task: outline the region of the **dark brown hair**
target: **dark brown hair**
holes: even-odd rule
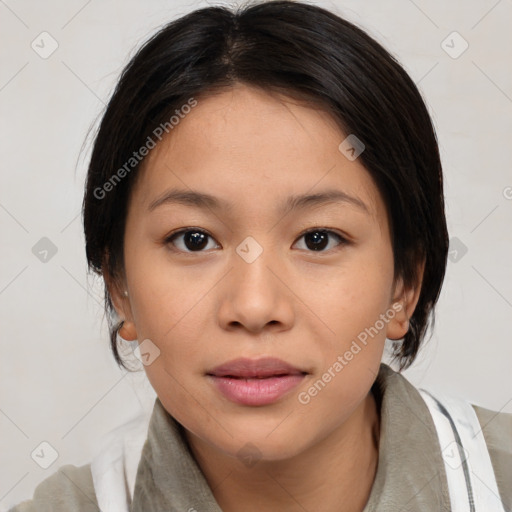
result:
[[[401,342],[393,342],[393,359],[399,361],[399,372],[410,366],[416,357],[429,323],[434,324],[434,308],[444,279],[448,249],[448,236],[444,208],[442,169],[435,131],[420,92],[397,60],[363,30],[328,10],[298,1],[279,0],[249,4],[232,10],[221,6],[198,9],[167,24],[142,46],[124,69],[105,111],[95,138],[87,178],[82,211],[89,271],[116,279],[124,274],[123,250],[124,230],[129,199],[140,164],[127,168],[126,163],[154,132],[155,128],[166,123],[177,110],[189,100],[242,83],[308,100],[331,113],[345,134],[355,134],[366,146],[359,158],[374,180],[386,204],[391,226],[395,279],[402,277],[406,286],[418,284],[419,262],[426,261],[420,296],[406,335]],[[108,290],[105,286],[105,309],[108,313],[111,345],[117,363],[126,368],[118,352],[117,337],[120,326]]]

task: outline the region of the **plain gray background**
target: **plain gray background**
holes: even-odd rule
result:
[[[122,69],[143,41],[163,24],[209,2],[173,0],[45,1],[0,0],[1,65],[0,94],[2,155],[0,177],[0,223],[2,236],[0,278],[0,510],[31,496],[35,485],[66,464],[88,464],[101,436],[141,410],[151,410],[155,395],[143,372],[131,375],[118,370],[110,353],[107,328],[102,309],[103,290],[101,281],[87,278],[80,210],[90,145],[79,153],[88,131],[100,114]],[[512,4],[511,0],[467,1],[371,0],[315,1],[361,26],[398,58],[424,94],[437,130],[444,166],[447,216],[451,239],[451,253],[433,335],[412,368],[403,373],[413,384],[463,398],[493,410],[512,412],[512,234],[512,71],[510,65]],[[30,457],[46,441],[58,452],[58,458],[45,470]],[[39,244],[55,246],[43,262],[37,255]],[[48,57],[53,44],[59,47]]]

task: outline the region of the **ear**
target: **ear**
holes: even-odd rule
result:
[[[387,326],[387,332],[386,337],[391,340],[398,340],[403,338],[409,330],[409,320],[412,316],[416,307],[420,294],[423,280],[425,265],[425,260],[423,259],[418,266],[417,276],[417,282],[410,286],[405,288],[402,277],[398,279],[394,287],[392,300],[389,306],[395,312],[395,316],[391,318]]]
[[[104,281],[116,312],[123,322],[123,324],[119,332],[119,334],[123,339],[131,341],[137,339],[137,335],[130,303],[130,300],[124,278],[121,280],[113,278],[108,271],[108,267],[105,264],[103,274]]]

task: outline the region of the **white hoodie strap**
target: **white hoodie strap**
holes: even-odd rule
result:
[[[452,512],[505,512],[500,496],[494,472],[488,450],[479,420],[473,407],[468,401],[447,396],[436,392],[436,396],[424,389],[419,389],[420,394],[428,407],[433,419],[439,439],[449,487]]]
[[[128,512],[133,497],[137,470],[141,455],[143,446],[147,437],[147,433],[151,414],[144,412],[106,434],[102,439],[101,447],[96,453],[91,463],[91,469],[94,486],[99,508],[102,512]]]

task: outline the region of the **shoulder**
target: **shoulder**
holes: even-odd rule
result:
[[[71,510],[79,512],[95,512],[99,511],[95,493],[90,464],[84,465],[79,467],[69,464],[61,467],[53,474],[38,484],[34,491],[33,498],[22,502],[7,511],[10,512],[67,512]]]
[[[472,404],[478,418],[488,449],[500,493],[506,510],[512,510],[512,488],[510,484],[512,480],[512,413],[507,413],[494,411]]]
[[[507,460],[512,465],[512,413],[507,413],[494,411],[472,404],[477,416],[489,450],[494,452],[498,458],[503,457],[503,460]],[[512,469],[511,465],[508,469]]]

